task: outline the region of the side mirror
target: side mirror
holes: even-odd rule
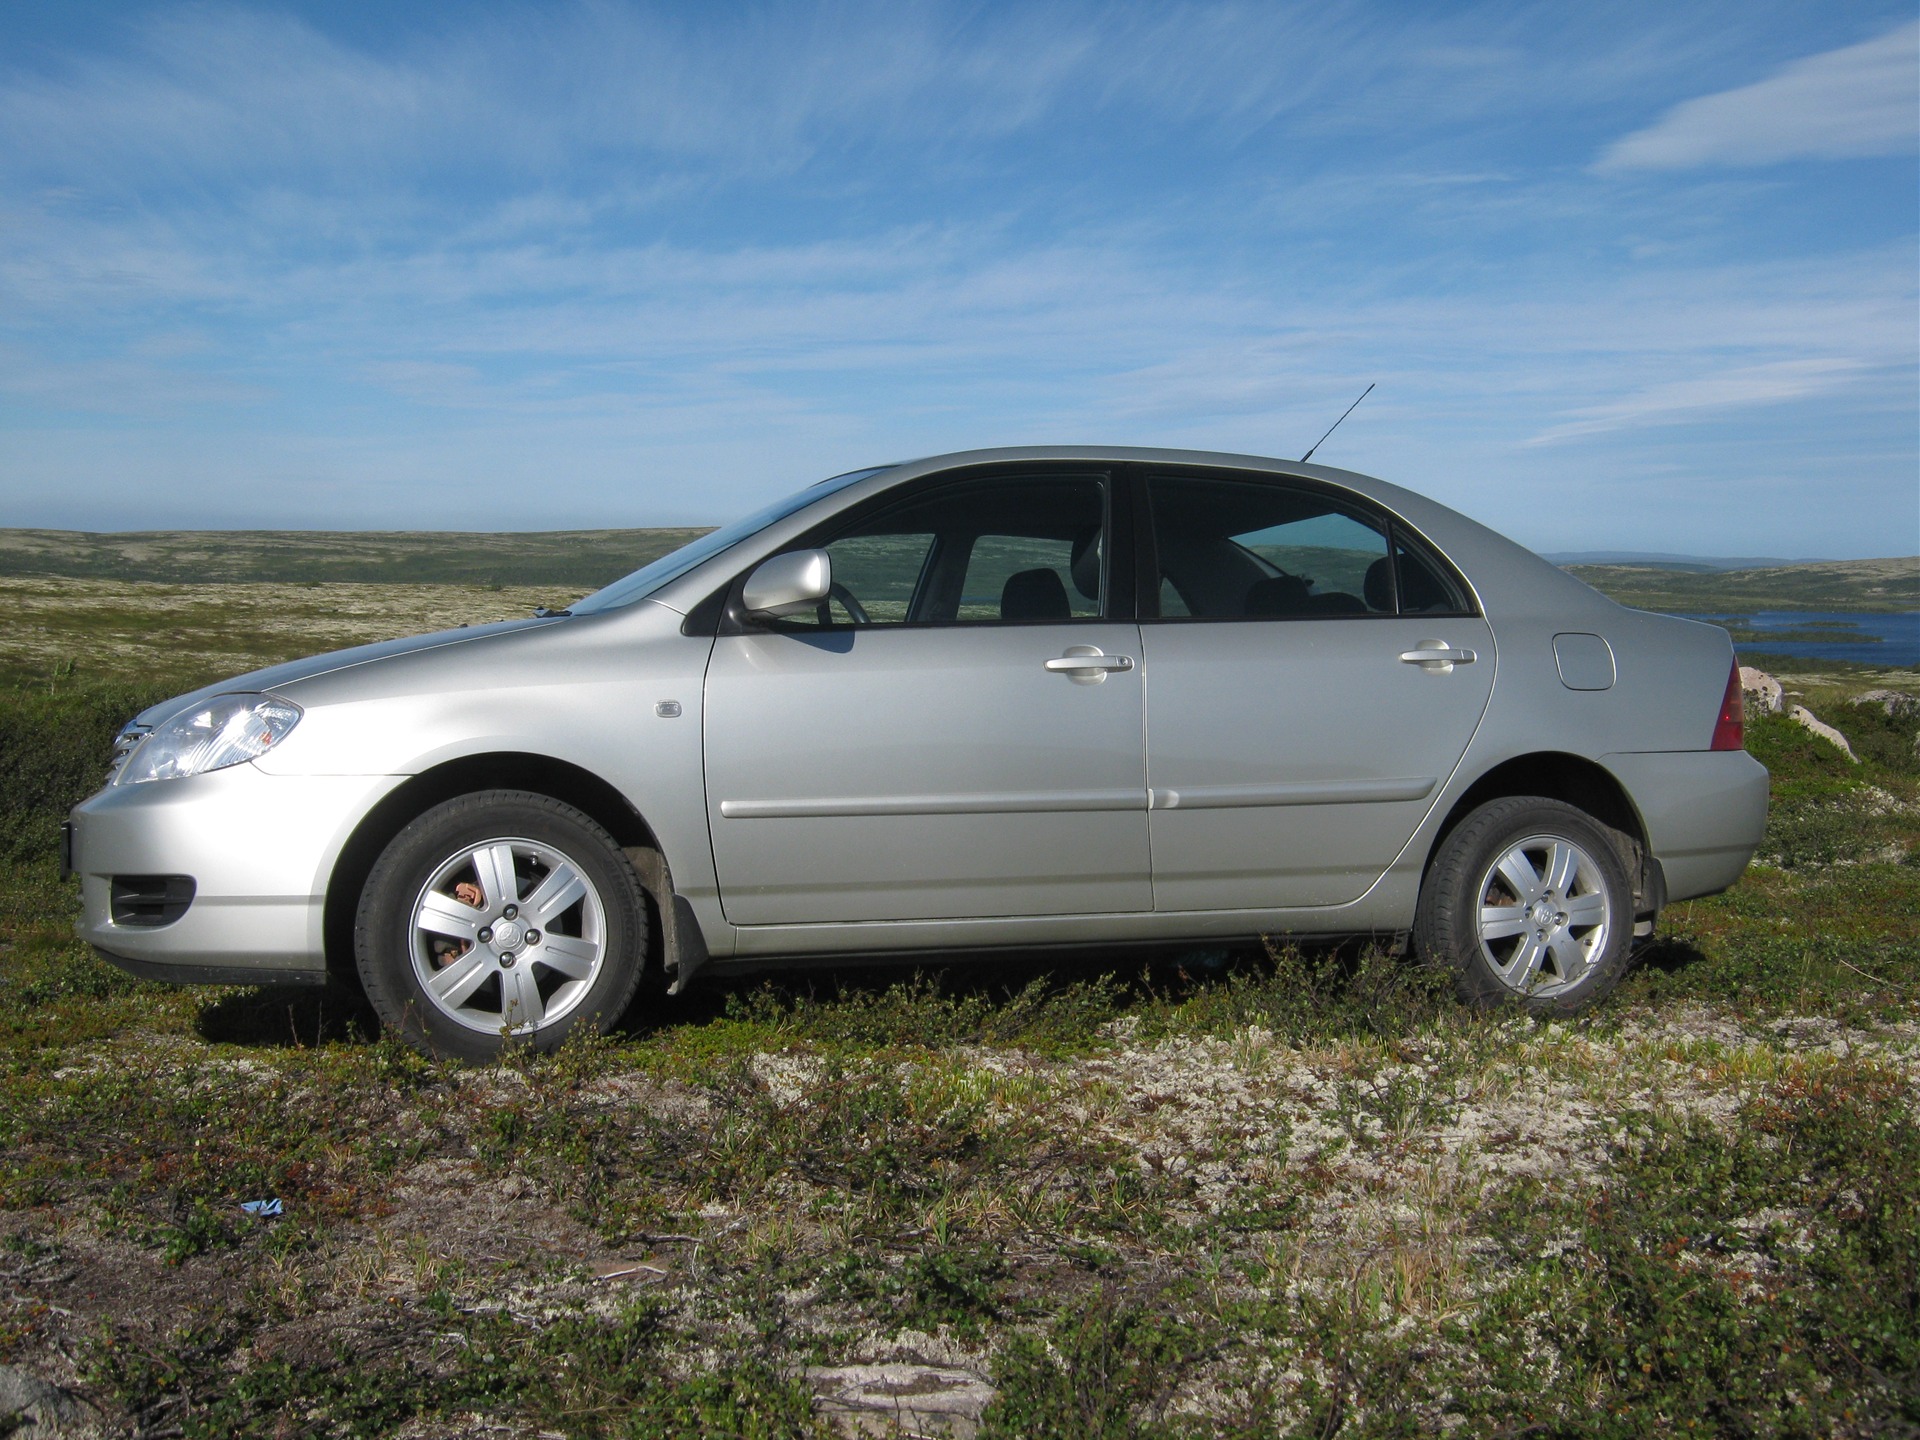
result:
[[[742,605],[750,617],[763,619],[799,615],[815,608],[828,597],[832,584],[831,559],[825,550],[814,549],[781,554],[766,560],[749,575],[742,589]]]

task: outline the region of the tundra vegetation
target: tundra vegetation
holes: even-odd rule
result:
[[[0,642],[0,1366],[58,1386],[82,1427],[117,1436],[775,1436],[847,1433],[1015,1436],[1870,1435],[1920,1428],[1920,713],[1851,699],[1873,688],[1920,693],[1920,674],[1776,664],[1790,697],[1846,733],[1859,763],[1782,714],[1755,718],[1748,745],[1774,772],[1774,809],[1761,859],[1733,892],[1671,909],[1660,940],[1605,1007],[1572,1023],[1462,1010],[1441,978],[1374,950],[1264,950],[746,980],[643,1003],[616,1035],[482,1070],[436,1063],[380,1039],[350,991],[179,990],[131,980],[78,945],[54,847],[63,809],[97,785],[113,730],[141,705],[233,671],[327,647],[566,603],[568,590],[307,580],[210,584],[42,574],[0,580],[13,620]],[[277,1219],[241,1207],[277,1198]]]

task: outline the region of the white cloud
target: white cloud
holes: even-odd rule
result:
[[[1601,170],[1682,169],[1706,165],[1759,165],[1800,158],[1837,158],[1905,154],[1920,144],[1920,22],[1899,27],[1875,39],[1803,59],[1758,83],[1680,103],[1653,125],[1617,141],[1598,162]]]
[[[1540,432],[1521,443],[1538,446],[1630,427],[1692,420],[1707,412],[1785,403],[1829,390],[1853,377],[1863,367],[1860,361],[1842,358],[1813,358],[1742,367],[1645,388],[1622,401],[1572,412],[1582,418]]]
[[[1684,69],[1700,48],[1684,31],[1661,29],[1659,46],[1632,43],[1580,14],[1492,26],[1472,16],[1383,15],[1360,0],[1297,4],[1068,4],[1008,9],[856,0],[675,20],[660,6],[589,2],[500,9],[477,23],[416,22],[373,49],[286,14],[223,3],[164,9],[121,27],[106,45],[30,64],[0,52],[0,173],[99,193],[187,183],[206,195],[232,186],[295,185],[351,196],[428,172],[484,185],[543,183],[558,172],[600,187],[618,179],[642,192],[690,170],[709,183],[793,174],[874,145],[917,150],[923,164],[975,173],[979,149],[1018,135],[1046,144],[1099,113],[1124,123],[1189,126],[1211,143],[1237,145],[1279,120],[1313,135],[1403,134],[1410,117],[1426,129],[1454,118],[1583,104],[1646,75]]]

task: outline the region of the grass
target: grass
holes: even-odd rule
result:
[[[1461,1011],[1435,977],[1363,948],[1179,956],[1147,966],[1094,959],[790,977],[712,986],[631,1017],[617,1034],[483,1070],[439,1064],[382,1040],[351,994],[172,989],[130,980],[78,947],[50,849],[60,807],[95,784],[106,738],[140,699],[208,678],[218,647],[169,651],[170,612],[60,606],[50,589],[39,638],[11,636],[0,708],[0,833],[9,847],[0,913],[0,1358],[78,1392],[114,1434],[201,1436],[547,1434],[574,1436],[827,1435],[835,1422],[816,1399],[861,1366],[893,1366],[887,1424],[960,1372],[992,1383],[980,1430],[988,1436],[1875,1435],[1920,1427],[1920,1146],[1913,1105],[1920,1070],[1920,768],[1911,723],[1848,702],[1869,680],[1840,668],[1786,677],[1802,701],[1847,731],[1861,765],[1777,717],[1752,724],[1748,742],[1775,773],[1775,805],[1762,859],[1729,895],[1673,906],[1662,938],[1604,1008],[1570,1023]],[[290,588],[231,586],[224,641],[249,662],[298,652],[312,634],[278,611]],[[354,640],[456,618],[485,591],[424,587],[338,621]],[[49,632],[91,661],[62,674],[27,651]],[[282,1218],[252,1219],[242,1201],[280,1198]],[[74,646],[82,633],[121,636],[125,651]]]

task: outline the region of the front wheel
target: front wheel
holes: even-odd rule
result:
[[[1513,1002],[1539,1014],[1572,1014],[1598,1002],[1618,983],[1629,962],[1634,911],[1631,886],[1613,833],[1579,809],[1544,797],[1507,797],[1475,809],[1442,843],[1422,887],[1414,936],[1417,949],[1427,959],[1451,967],[1462,999],[1479,1004]]]
[[[362,893],[355,930],[356,962],[369,999],[385,1026],[428,1053],[475,1061],[492,1060],[511,1042],[552,1050],[576,1030],[601,1030],[618,1019],[632,1000],[644,967],[647,932],[638,879],[612,836],[585,814],[548,796],[489,790],[451,800],[422,814],[398,834],[377,861]]]

